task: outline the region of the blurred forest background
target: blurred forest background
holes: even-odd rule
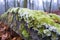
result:
[[[59,10],[60,10],[60,0],[0,0],[0,14],[1,14],[7,11],[9,8],[14,7],[27,8],[34,10],[41,10],[47,12],[53,12]]]

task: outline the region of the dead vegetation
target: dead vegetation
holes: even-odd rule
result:
[[[0,40],[22,40],[22,38],[15,32],[10,28],[9,27],[8,25],[3,22],[0,22]]]

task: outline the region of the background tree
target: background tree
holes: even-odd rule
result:
[[[8,0],[4,0],[5,6],[5,13],[9,8]]]
[[[45,4],[43,0],[42,0],[43,5],[43,9],[46,13],[45,5],[44,7]]]
[[[50,0],[49,12],[50,14],[52,5],[52,0]]]
[[[59,0],[57,0],[57,4],[59,11],[60,9],[60,7]]]
[[[16,0],[14,0],[14,7],[16,7]]]
[[[4,0],[5,5],[5,13],[7,11],[7,7],[6,6],[7,6],[6,1],[8,0]]]
[[[17,0],[17,6],[20,7],[20,0]]]
[[[31,3],[30,2],[31,0],[28,1],[29,5],[29,9],[31,9]]]
[[[31,9],[34,10],[34,0],[32,0]],[[37,1],[38,1],[39,0],[37,0]]]
[[[9,7],[8,0],[6,1],[7,9],[8,11]]]
[[[24,4],[23,7],[26,8],[27,8],[27,0],[24,0]]]

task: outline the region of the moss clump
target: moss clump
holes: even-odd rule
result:
[[[1,19],[4,19],[5,18],[5,20],[7,20],[6,22],[9,24],[11,28],[16,31],[17,29],[18,33],[22,34],[25,38],[29,38],[28,40],[35,40],[36,38],[37,40],[39,39],[40,40],[40,38],[38,37],[38,35],[42,35],[42,37],[41,37],[43,39],[44,37],[49,37],[51,39],[51,38],[53,39],[56,40],[57,37],[57,35],[60,35],[60,16],[55,14],[48,14],[46,12],[40,11],[39,10],[37,11],[37,10],[31,10],[26,8],[11,8],[11,9],[9,9],[7,12],[1,15]],[[46,40],[49,40],[46,38]],[[56,35],[54,36],[54,34]],[[12,24],[12,27],[11,27]],[[50,37],[50,36],[52,36]],[[15,28],[15,29],[14,28]],[[52,38],[53,37],[53,38]],[[37,38],[38,38],[38,39]]]

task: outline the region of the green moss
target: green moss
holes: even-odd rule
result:
[[[10,9],[5,13],[1,15],[1,20],[3,18],[4,19],[5,17],[9,22],[7,23],[13,23],[15,21],[20,22],[19,29],[17,30],[20,30],[21,34],[25,37],[26,37],[30,36],[28,30],[27,31],[25,26],[27,22],[27,25],[29,30],[32,26],[33,30],[37,30],[38,32],[38,34],[43,34],[47,35],[52,34],[53,36],[55,38],[53,34],[55,33],[51,34],[53,33],[51,32],[52,31],[48,29],[47,31],[45,27],[44,29],[44,26],[41,26],[44,24],[51,25],[47,27],[52,27],[53,30],[55,27],[58,33],[60,33],[60,24],[55,22],[56,19],[59,23],[60,21],[60,16],[59,16],[55,14],[48,14],[45,12],[41,11],[37,10],[39,11],[35,10],[31,10],[26,8],[12,8]],[[12,14],[10,18],[8,15],[7,15],[9,12],[9,15]],[[16,18],[16,20],[13,19]],[[11,21],[8,20],[12,19],[11,20]],[[7,19],[8,16],[9,18]],[[14,17],[13,18],[13,16],[14,16]],[[12,20],[13,20],[13,21],[12,22]],[[54,28],[53,27],[54,25]],[[12,29],[13,29],[13,28],[12,27]],[[56,35],[57,34],[55,34],[55,35]]]

